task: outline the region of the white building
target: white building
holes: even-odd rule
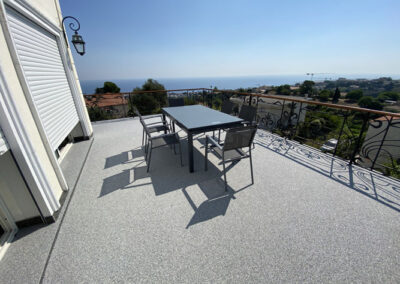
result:
[[[59,161],[65,145],[77,139],[89,139],[92,135],[91,124],[87,113],[70,49],[64,37],[62,23],[62,16],[58,0],[0,0],[0,168],[0,246],[6,244],[20,224],[31,224],[39,222],[52,222],[56,212],[61,208],[60,199],[68,189]]]

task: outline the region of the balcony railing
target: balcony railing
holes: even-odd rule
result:
[[[230,90],[219,90],[203,88],[153,91],[138,91],[127,93],[113,94],[121,99],[121,106],[118,110],[115,106],[101,107],[106,110],[109,118],[132,116],[131,107],[134,103],[146,114],[158,111],[166,102],[166,97],[185,97],[185,104],[202,104],[219,110],[223,101],[228,99],[236,104],[233,114],[237,115],[242,104],[247,104],[257,108],[257,121],[259,127],[291,140],[317,148],[331,155],[339,157],[351,164],[356,164],[369,169],[378,171],[396,178],[400,178],[400,114],[374,110],[350,106],[319,102],[298,97],[281,96],[250,93],[241,93]],[[144,94],[152,94],[164,103],[157,105],[157,101],[153,102],[141,102],[139,98]],[[92,95],[92,106],[96,105],[95,101],[100,102],[99,96],[107,96],[103,95]]]

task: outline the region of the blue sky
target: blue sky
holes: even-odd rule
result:
[[[93,1],[60,0],[63,16],[71,15],[78,18],[81,24],[80,33],[86,42],[87,53],[82,57],[73,52],[79,75],[81,80],[89,80],[145,78],[206,77],[221,76],[281,75],[304,74],[308,72],[338,74],[378,74],[387,75],[400,74],[400,0],[349,0],[345,1],[311,0],[238,1],[234,0],[120,0],[110,1],[101,0]],[[72,33],[67,29],[70,37]]]

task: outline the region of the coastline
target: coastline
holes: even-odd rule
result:
[[[216,87],[220,89],[232,89],[257,87],[265,85],[274,86],[285,84],[293,85],[297,83],[301,83],[305,80],[311,80],[310,75],[276,75],[254,76],[216,77],[180,78],[153,78],[164,85],[166,89],[206,88],[212,87]],[[141,87],[147,78],[141,78],[137,79],[119,79],[97,80],[81,80],[81,86],[84,94],[92,94],[97,87],[101,87],[105,81],[111,81],[117,84],[121,88],[121,92],[130,92],[136,87]],[[326,78],[320,78],[316,76],[312,79],[315,81],[322,81],[325,79],[330,79],[335,80],[341,77],[349,79],[358,79],[362,78],[369,79],[373,79],[381,77],[391,77],[394,79],[400,79],[400,75],[358,74],[343,75],[333,74],[336,76],[326,76]]]

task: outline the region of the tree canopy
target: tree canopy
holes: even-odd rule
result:
[[[387,91],[389,92],[383,92],[378,95],[378,100],[382,101],[382,102],[386,100],[398,101],[400,98],[400,94],[397,92],[391,91]]]
[[[276,88],[276,93],[279,95],[290,95],[291,93],[290,85],[286,84],[285,85],[281,85]]]
[[[333,96],[333,93],[329,90],[323,90],[319,93],[318,97],[320,101],[325,102],[329,100],[329,98]]]
[[[120,92],[120,88],[114,83],[109,81],[104,82],[104,83],[103,87],[96,88],[95,92],[96,94],[113,93],[118,93]]]
[[[353,90],[346,94],[346,99],[350,102],[356,102],[362,98],[363,96],[363,91],[361,90]]]
[[[147,92],[145,93],[140,93],[134,94],[130,96],[130,105],[131,109],[134,104],[142,114],[150,114],[158,112],[159,110],[167,104],[167,92]],[[142,86],[141,88],[135,88],[132,92],[147,91],[154,91],[165,90],[165,87],[157,81],[153,79],[148,79]]]
[[[370,96],[365,96],[361,98],[360,98],[358,102],[358,105],[363,108],[365,108],[377,110],[381,110],[383,109],[383,105],[376,99]]]
[[[315,82],[310,80],[305,80],[300,86],[300,94],[305,95],[305,94],[312,95],[313,93],[313,87],[315,84]]]
[[[339,88],[336,87],[332,100],[333,103],[337,103],[339,100],[341,96],[341,94]]]

